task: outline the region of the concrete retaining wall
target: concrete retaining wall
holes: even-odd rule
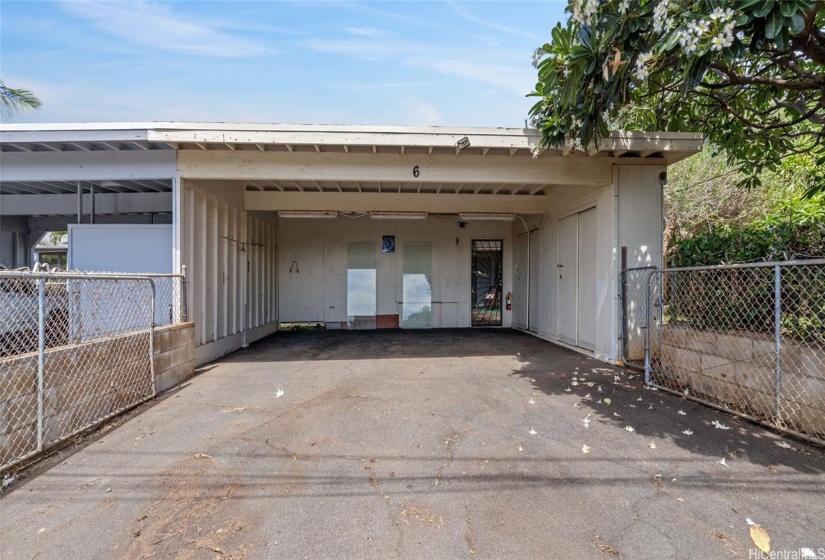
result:
[[[75,432],[152,395],[149,355],[149,332],[141,332],[46,350],[44,355],[43,440],[44,448]],[[37,385],[38,357],[36,353],[0,359],[0,466],[37,450],[38,389]],[[192,376],[195,366],[194,323],[187,323],[157,328],[154,334],[155,379],[158,392],[167,389]]]
[[[776,378],[776,361],[775,342],[772,336],[739,331],[725,332],[703,331],[680,325],[666,325],[661,332],[661,371],[668,379],[682,387],[688,387],[698,396],[703,396],[754,416],[775,419],[777,400],[774,385]],[[780,402],[782,422],[796,430],[821,437],[825,434],[825,350],[783,338],[780,351],[782,369]]]

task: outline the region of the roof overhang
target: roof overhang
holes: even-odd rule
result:
[[[532,148],[540,139],[539,132],[531,129],[503,128],[306,125],[227,123],[155,122],[151,123],[98,123],[12,124],[0,125],[0,152],[34,152],[164,150],[243,151],[420,154],[459,154],[521,156],[532,156]],[[601,141],[599,147],[582,152],[570,149],[543,151],[538,157],[600,157],[615,158],[619,164],[642,159],[671,164],[702,150],[702,135],[693,133],[651,132],[625,132],[617,131]]]

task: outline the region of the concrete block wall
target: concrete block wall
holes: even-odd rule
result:
[[[188,322],[156,328],[154,336],[154,362],[156,390],[160,392],[170,388],[189,378],[194,374],[195,366],[195,327],[193,322]]]
[[[44,356],[43,429],[43,444],[47,447],[77,431],[152,395],[149,355],[149,334],[140,332],[47,350]],[[37,386],[38,358],[36,352],[0,359],[0,466],[37,450],[38,390]],[[156,328],[154,335],[154,358],[156,388],[159,393],[193,376],[195,365],[194,323],[184,323]]]
[[[776,365],[775,342],[771,335],[737,331],[723,333],[699,330],[680,325],[666,325],[661,331],[661,347],[652,349],[660,352],[662,374],[671,382],[691,389],[696,395],[727,404],[732,408],[755,416],[773,420],[776,412]],[[781,420],[787,427],[819,437],[825,437],[825,350],[783,338],[780,351],[782,369],[780,402]]]
[[[144,332],[124,335],[47,350],[44,357],[43,438],[44,446],[57,441],[84,427],[137,401],[153,394],[149,366],[149,334]],[[0,359],[0,465],[36,450],[37,439],[38,396],[37,385],[38,358],[36,353]]]

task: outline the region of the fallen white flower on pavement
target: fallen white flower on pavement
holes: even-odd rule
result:
[[[589,387],[593,387],[595,384],[595,382],[591,382],[589,381],[584,384],[588,386]]]
[[[613,415],[616,417],[621,417],[618,413],[614,412],[613,411]]]
[[[684,411],[680,409],[678,412],[679,415],[686,415],[686,411],[685,413]]]
[[[578,386],[578,381],[575,381],[575,380],[571,382],[571,385],[574,386]]]
[[[650,404],[648,410],[653,410],[654,408],[652,404]]]
[[[578,377],[574,376],[573,375],[572,380],[576,381],[577,379],[578,381]]]
[[[683,393],[684,393],[685,396],[689,396],[689,389],[686,388]]]
[[[580,408],[580,404],[578,403],[574,403],[573,408]]]
[[[598,404],[602,404],[602,399],[600,399],[595,403]]]
[[[597,392],[603,392],[601,385],[600,384],[597,388]]]
[[[655,442],[651,441],[648,445],[648,447],[652,449],[656,449],[656,445]]]
[[[715,420],[711,423],[718,429],[727,430],[731,429],[731,428],[727,426],[716,420]]]
[[[570,392],[572,391],[569,387],[565,389],[565,392]]]
[[[282,388],[280,387],[278,387],[275,396],[277,398],[279,398],[284,395],[284,392]]]
[[[587,393],[585,396],[585,398],[591,398],[591,393]]]
[[[585,429],[586,428],[588,428],[591,421],[590,418],[591,415],[589,413],[586,418],[580,421],[584,424]]]
[[[729,468],[729,466],[726,462],[725,458],[720,459],[722,460],[716,461],[716,463],[728,468]]]
[[[531,435],[535,435],[538,433],[531,427],[528,433]]]
[[[633,427],[629,426],[626,426],[625,429],[625,431],[629,432],[633,432],[635,431]]]
[[[530,404],[535,404],[535,402],[532,397],[531,397],[529,401],[527,402]]]
[[[682,434],[689,436],[693,435],[693,431],[688,429],[685,430],[681,432],[684,433]]]
[[[643,387],[647,390],[653,391],[657,391],[658,390],[657,388],[650,385],[646,385]]]
[[[590,452],[590,447],[586,445],[583,445],[581,449],[584,454],[589,454]]]
[[[638,403],[639,402],[642,402],[643,400],[643,399],[640,395],[640,397],[636,399]]]
[[[791,445],[784,441],[780,441],[782,442],[778,442],[777,444],[780,448],[787,449],[791,448]]]
[[[614,375],[614,382],[616,382],[616,383],[620,381],[620,377],[618,375]]]
[[[518,450],[521,454],[524,450],[522,446],[519,446],[518,449]]]

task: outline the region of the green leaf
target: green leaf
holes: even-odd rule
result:
[[[765,17],[769,14],[776,4],[776,0],[761,0],[761,4],[757,4],[757,6],[752,13],[754,17],[761,18]]]
[[[765,35],[767,39],[772,39],[780,34],[782,26],[784,22],[784,18],[781,14],[781,11],[778,7],[772,10],[766,19],[765,24]]]
[[[797,7],[796,3],[792,0],[782,0],[779,5],[782,15],[786,17],[790,17],[797,13]]]
[[[795,35],[800,33],[803,31],[805,23],[803,15],[798,12],[791,16],[789,20],[786,20],[790,33]]]

